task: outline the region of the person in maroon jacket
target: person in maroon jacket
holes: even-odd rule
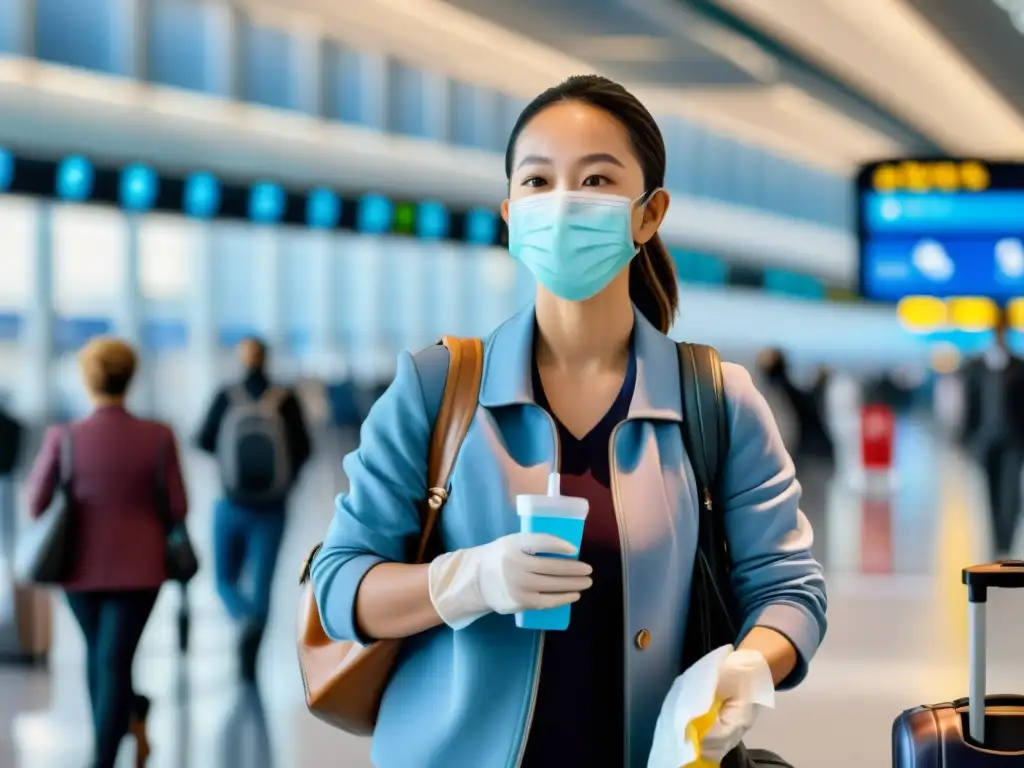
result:
[[[125,407],[125,396],[136,370],[137,356],[131,347],[118,339],[99,338],[84,347],[79,356],[83,379],[95,408],[91,414],[68,425],[49,428],[29,481],[29,503],[32,516],[40,516],[50,503],[60,477],[62,432],[71,436],[69,505],[73,535],[67,576],[62,585],[70,607],[84,635],[87,651],[87,677],[95,735],[95,768],[113,768],[121,740],[130,730],[137,742],[137,766],[144,764],[149,748],[144,725],[150,702],[133,692],[132,667],[137,646],[167,573],[165,566],[166,523],[159,516],[156,499],[158,472],[163,472],[170,517],[177,521],[186,517],[187,501],[174,434],[167,425],[134,417]]]

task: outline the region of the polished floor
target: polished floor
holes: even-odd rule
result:
[[[748,743],[778,750],[799,768],[860,768],[889,765],[890,726],[895,714],[915,704],[967,695],[966,603],[959,567],[987,556],[987,528],[978,473],[924,423],[911,422],[900,425],[898,486],[866,493],[845,460],[830,484],[808,469],[805,506],[817,529],[817,552],[829,571],[830,631],[804,686],[780,697],[777,710],[763,714]],[[190,589],[195,618],[191,652],[184,658],[176,651],[175,616],[179,594],[167,587],[144,637],[136,668],[138,689],[153,696],[151,768],[302,768],[323,766],[369,768],[368,742],[333,731],[305,714],[292,639],[298,567],[307,548],[321,536],[331,513],[331,496],[341,483],[337,445],[329,444],[309,472],[291,510],[290,528],[278,569],[273,627],[260,662],[258,690],[249,690],[236,684],[233,649],[234,631],[214,595],[207,567]],[[90,747],[80,639],[64,604],[57,599],[56,633],[50,669],[36,671],[0,666],[0,765],[27,768],[85,768]],[[990,689],[1024,692],[1024,663],[1018,649],[1022,596],[996,595],[991,600]],[[186,458],[193,507],[192,529],[200,549],[208,552],[214,468],[200,456]],[[130,744],[121,752],[125,766],[131,763]]]

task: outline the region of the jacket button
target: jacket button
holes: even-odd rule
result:
[[[646,628],[641,630],[636,634],[635,641],[636,646],[640,651],[645,650],[649,645],[651,641],[651,634]]]

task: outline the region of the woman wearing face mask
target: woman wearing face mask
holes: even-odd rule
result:
[[[399,358],[396,379],[364,423],[360,447],[344,461],[351,489],[338,498],[334,520],[311,572],[325,631],[337,640],[408,638],[380,709],[372,755],[377,768],[538,768],[549,766],[645,767],[660,707],[679,670],[696,545],[698,499],[681,438],[681,400],[676,345],[666,335],[676,314],[677,288],[672,262],[656,233],[667,211],[664,143],[652,115],[623,88],[600,77],[573,77],[536,98],[519,117],[507,149],[509,249],[537,278],[536,302],[500,326],[486,342],[479,406],[454,470],[440,526],[446,553],[424,566],[403,563],[409,542],[418,538],[430,432],[446,374],[447,354],[442,346]],[[724,371],[732,447],[725,473],[725,521],[735,568],[735,591],[746,619],[735,651],[722,666],[718,689],[726,704],[704,742],[706,756],[716,760],[733,748],[752,724],[756,708],[749,696],[759,680],[787,688],[800,682],[825,631],[825,591],[820,568],[809,552],[813,533],[798,506],[800,488],[767,406],[744,369],[727,364]],[[558,538],[520,534],[515,501],[518,494],[544,494],[550,472],[561,472],[563,494],[587,498],[590,508],[578,561],[539,553],[571,554]],[[575,602],[568,631],[540,632],[517,628],[511,613]]]

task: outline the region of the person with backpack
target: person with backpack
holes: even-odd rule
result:
[[[243,338],[236,351],[245,372],[242,380],[217,392],[196,439],[199,447],[217,458],[224,495],[216,504],[214,515],[215,578],[218,592],[230,616],[241,624],[239,647],[239,671],[244,680],[255,680],[257,656],[269,614],[272,577],[284,531],[287,500],[301,470],[311,456],[311,442],[300,404],[292,391],[273,384],[266,374],[267,345],[257,337]],[[242,590],[243,576],[248,577],[249,590]]]
[[[774,704],[774,689],[795,687],[804,677],[826,630],[826,595],[822,569],[811,554],[812,528],[799,508],[800,486],[769,409],[745,369],[669,339],[679,296],[671,257],[656,234],[668,210],[664,140],[651,113],[624,88],[599,76],[578,76],[550,89],[527,106],[514,126],[505,159],[510,194],[501,211],[509,226],[509,250],[537,279],[536,301],[495,329],[476,354],[451,341],[398,359],[396,379],[368,414],[358,448],[343,461],[350,489],[337,498],[332,523],[309,565],[315,606],[328,639],[362,644],[332,649],[305,624],[298,640],[307,701],[318,691],[319,715],[350,730],[373,730],[372,761],[379,768],[535,768],[575,765],[597,768],[643,768],[648,764],[660,711],[677,676],[708,651],[703,633],[730,651],[717,669],[718,712],[702,741],[702,759],[722,766],[787,765],[779,757],[744,749],[742,742],[761,706]],[[522,530],[518,511],[560,483],[562,495],[585,499],[589,507],[579,548],[558,537]],[[562,631],[521,629],[513,615],[571,604],[571,621]]]

